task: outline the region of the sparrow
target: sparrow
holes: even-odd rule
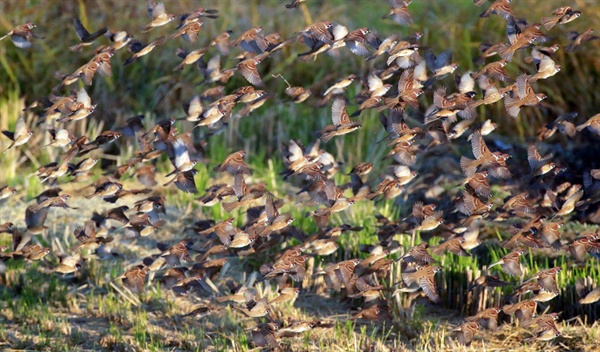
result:
[[[92,44],[97,38],[103,35],[108,31],[107,27],[104,27],[95,32],[91,34],[88,31],[83,25],[79,17],[77,15],[73,20],[73,24],[77,35],[81,43],[70,47],[70,51],[77,51],[81,50],[84,46],[88,46]]]
[[[532,279],[537,279],[540,286],[545,290],[549,292],[558,293],[559,291],[557,284],[557,280],[556,275],[562,271],[562,267],[555,267],[548,269],[542,270],[535,275]]]
[[[430,86],[436,81],[443,78],[449,74],[454,72],[459,65],[456,63],[451,63],[452,55],[452,50],[445,50],[437,56],[430,51],[426,53],[425,58],[426,63],[429,68],[433,73],[433,77],[429,78],[423,85],[426,87]]]
[[[537,302],[533,300],[525,300],[514,304],[504,305],[501,309],[507,314],[514,315],[521,323],[525,322],[529,320],[533,317],[536,312]]]
[[[19,117],[16,123],[15,128],[13,132],[7,130],[3,130],[2,133],[12,141],[8,148],[3,151],[4,153],[13,147],[19,146],[23,145],[28,142],[31,137],[33,133],[29,128],[26,123],[23,117]]]
[[[136,293],[142,293],[144,288],[146,277],[149,271],[150,271],[150,267],[146,266],[142,264],[143,265],[138,265],[128,270],[121,275],[115,278],[115,280],[122,279],[123,285],[128,288],[131,292]]]
[[[295,300],[297,298],[300,291],[300,288],[296,287],[286,287],[279,290],[279,295],[268,303],[269,305],[276,304],[283,304],[283,303]]]
[[[360,263],[360,259],[351,259],[336,263],[328,263],[324,270],[318,272],[312,275],[314,276],[323,275],[323,276],[328,287],[336,291],[340,291],[343,283],[347,290],[351,290],[352,286],[350,281],[356,267]]]
[[[141,47],[139,51],[136,52],[129,58],[124,62],[124,65],[128,65],[136,61],[138,58],[143,56],[149,53],[157,46],[163,45],[166,42],[167,38],[166,36],[162,36],[151,42],[145,46]],[[148,1],[152,1],[154,0],[150,0]]]
[[[287,4],[284,6],[288,9],[293,9],[297,8],[300,4],[307,1],[308,0],[291,0],[293,1],[289,4]]]
[[[216,166],[213,170],[217,172],[227,172],[231,174],[231,175],[235,175],[239,173],[251,175],[253,173],[246,164],[243,159],[247,152],[240,150],[229,155],[220,165]]]
[[[130,35],[125,31],[120,31],[116,32],[106,31],[105,36],[109,38],[109,40],[113,42],[111,48],[115,50],[119,50],[123,48],[128,45],[133,38],[131,35]]]
[[[294,321],[285,327],[280,329],[277,334],[277,336],[282,337],[291,337],[305,332],[317,326],[317,324],[313,322],[301,321]]]
[[[0,200],[6,199],[12,195],[16,193],[17,193],[17,189],[6,185],[0,185]]]
[[[498,49],[498,55],[503,59],[511,63],[513,57],[517,50],[521,50],[530,45],[538,38],[532,35],[527,35],[523,33],[517,33],[519,34],[510,35],[508,36],[509,42],[508,44],[504,43],[501,44]],[[517,26],[513,19],[509,19],[507,26],[507,32],[509,32],[510,28],[516,28]],[[539,24],[535,26],[539,29]]]
[[[597,114],[591,117],[582,124],[578,125],[575,129],[580,132],[584,130],[586,128],[588,128],[593,132],[598,135],[600,135],[600,113]]]
[[[561,70],[561,66],[556,64],[554,60],[553,60],[548,56],[543,56],[540,61],[536,64],[538,72],[533,75],[529,77],[528,82],[534,82],[540,79],[546,79],[555,75]]]
[[[261,63],[268,54],[269,53],[263,53],[263,54],[256,56],[253,58],[249,58],[242,61],[236,66],[236,69],[248,82],[257,87],[263,87],[264,84],[257,70],[257,65]]]
[[[384,39],[383,39],[376,49],[377,50],[364,60],[368,61],[372,60],[385,53],[387,53],[395,46],[398,41],[398,36],[396,35],[392,35],[388,37]]]
[[[73,234],[80,243],[80,245],[76,246],[75,249],[79,249],[84,248],[94,250],[99,247],[101,243],[106,243],[112,241],[112,237],[103,238],[97,237],[96,224],[93,220],[89,220],[85,222],[83,227],[77,227],[73,232]]]
[[[178,48],[176,52],[177,56],[184,60],[174,68],[173,71],[183,70],[184,66],[193,64],[197,62],[203,55],[207,50],[206,48],[202,48],[198,49],[188,52],[182,49]]]
[[[165,25],[177,18],[177,15],[167,14],[163,3],[158,3],[154,0],[147,0],[147,11],[151,21],[149,24],[142,28],[144,33],[151,31],[153,28]]]
[[[333,125],[326,126],[321,132],[321,138],[324,142],[328,142],[330,140],[334,137],[350,133],[356,130],[362,126],[362,124],[358,122],[351,122],[346,109],[345,102],[344,98],[336,98],[332,105],[332,117]]]
[[[347,297],[353,298],[364,297],[366,301],[371,301],[380,298],[380,291],[385,288],[381,285],[375,285],[369,280],[364,276],[357,277],[355,284],[355,289],[353,293]]]
[[[381,195],[383,195],[385,199],[393,199],[400,195],[404,189],[402,186],[401,181],[396,179],[384,178],[376,187],[375,191],[371,193],[367,196],[367,199],[372,200],[376,198]]]
[[[143,214],[135,217],[130,218],[128,222],[121,227],[121,229],[125,229],[125,236],[129,238],[139,236],[144,237],[148,236],[154,232],[157,228],[152,222],[149,214]]]
[[[266,226],[260,230],[257,234],[258,236],[263,237],[268,236],[272,232],[278,231],[283,229],[293,222],[294,219],[292,218],[290,213],[279,214],[276,205],[275,207],[274,199],[272,194],[268,194],[266,198],[265,209],[267,216]]]
[[[539,232],[541,238],[545,241],[547,245],[551,246],[556,249],[560,249],[561,245],[560,238],[560,229],[563,225],[563,222],[543,222]]]
[[[567,215],[573,212],[579,201],[583,196],[585,192],[582,188],[581,190],[578,191],[569,196],[560,207],[553,217],[555,217]]]
[[[499,307],[492,307],[479,312],[474,316],[464,319],[468,322],[478,322],[483,328],[488,329],[493,331],[498,329],[498,315],[503,310]]]
[[[461,168],[467,177],[471,177],[476,173],[479,166],[486,168],[492,176],[502,178],[509,178],[511,175],[510,171],[506,168],[506,160],[511,156],[496,152],[492,153],[487,146],[480,131],[475,131],[472,136],[471,141],[472,150],[476,160],[470,159],[464,156],[461,157],[460,162]]]
[[[175,176],[175,177],[163,185],[166,186],[176,181],[178,175],[191,170],[195,167],[198,161],[190,159],[189,152],[182,138],[179,138],[171,143],[167,143],[167,152],[172,163],[175,168],[175,170],[166,175],[166,177]]]
[[[507,20],[514,17],[510,5],[511,0],[495,0],[490,6],[487,10],[480,15],[481,18],[487,18],[491,14],[495,14],[500,16]],[[478,6],[481,6],[486,1],[478,1],[474,3]]]
[[[387,66],[391,65],[395,62],[401,68],[409,68],[417,64],[413,62],[415,57],[420,58],[418,55],[419,46],[416,44],[406,40],[396,40],[387,51],[389,55],[386,61]],[[416,66],[413,70],[417,70]]]
[[[7,233],[11,234],[16,228],[15,228],[13,223],[11,222],[5,222],[7,223],[0,224],[0,233]]]
[[[210,83],[219,82],[223,84],[225,83],[232,77],[235,70],[231,69],[227,70],[221,70],[220,61],[220,55],[215,55],[206,63],[202,58],[197,61],[200,71],[204,77],[206,83]]]
[[[348,320],[354,320],[361,319],[366,320],[379,321],[390,320],[389,314],[386,307],[382,307],[379,303],[375,305],[369,306],[365,308],[362,308]]]
[[[97,186],[92,194],[86,196],[87,199],[90,199],[96,196],[105,197],[111,196],[115,194],[123,188],[122,184],[121,184],[117,182],[106,181]]]
[[[54,207],[69,208],[76,209],[78,208],[73,208],[69,206],[66,202],[71,196],[67,194],[65,194],[58,196],[49,198],[30,208],[31,211],[35,213],[39,211],[44,208]]]
[[[196,21],[191,21],[179,28],[176,33],[171,35],[172,38],[176,38],[181,36],[184,40],[191,43],[195,43],[197,41],[198,35],[203,25],[203,21],[195,20]]]
[[[578,303],[582,305],[587,304],[592,304],[600,300],[600,287],[591,291],[584,297],[579,300]]]
[[[576,128],[573,121],[579,114],[572,112],[570,113],[565,113],[560,115],[553,121],[542,126],[537,132],[537,140],[543,140],[547,139],[551,137],[558,131],[562,134],[567,136],[570,138],[574,137],[577,132]]]
[[[242,312],[249,317],[255,318],[257,317],[261,317],[265,316],[270,313],[270,309],[268,305],[267,300],[266,298],[261,298],[263,299],[258,300],[255,305],[251,308],[245,308],[236,306],[232,306],[236,309]]]
[[[487,170],[483,170],[483,171],[476,173],[471,177],[467,177],[467,179],[462,183],[469,187],[479,196],[483,198],[490,198],[491,194],[490,186],[487,180],[489,173]]]
[[[9,32],[2,37],[0,37],[0,41],[9,36],[14,45],[19,48],[24,49],[30,48],[32,44],[30,40],[32,38],[43,38],[34,33],[33,30],[37,26],[32,23],[26,23],[13,28]]]
[[[481,326],[480,322],[467,322],[452,331],[455,333],[456,337],[461,344],[469,347],[477,331]]]
[[[295,86],[291,86],[287,88],[286,87],[285,93],[293,99],[294,103],[299,104],[305,101],[310,97],[312,93],[310,89],[302,88],[304,87]]]
[[[560,24],[565,24],[570,22],[576,19],[581,16],[581,11],[575,11],[569,6],[564,6],[553,10],[552,14],[553,16],[546,17],[542,17],[541,22],[544,26],[546,30],[552,29],[555,25]]]
[[[372,30],[366,27],[363,27],[347,33],[343,40],[348,48],[353,54],[361,56],[365,56],[369,55],[371,49],[376,49],[381,41],[376,36]]]
[[[572,42],[564,48],[566,52],[572,52],[576,50],[580,46],[584,43],[588,42],[593,40],[600,39],[600,36],[593,35],[593,30],[594,29],[590,28],[585,31],[581,33],[575,32],[571,32],[567,33],[567,38]]]
[[[488,266],[488,270],[489,269],[497,265],[501,265],[503,270],[509,275],[518,277],[522,275],[522,272],[520,262],[520,258],[526,251],[522,249],[516,249],[506,255],[498,261]]]
[[[75,101],[67,106],[67,110],[65,115],[56,121],[60,123],[65,123],[71,121],[78,121],[83,119],[87,117],[95,111],[96,105],[92,105],[90,96],[84,88],[80,88],[77,92]]]
[[[413,23],[413,21],[408,11],[407,7],[411,4],[412,0],[388,0],[388,2],[391,7],[391,9],[389,13],[382,18],[384,19],[389,17],[397,23],[401,25],[407,26]]]
[[[183,240],[168,248],[162,252],[161,256],[166,257],[166,261],[169,265],[173,266],[180,265],[181,262],[191,262],[192,260],[189,255],[188,249],[189,251],[193,244],[192,242],[187,240]],[[164,246],[159,246],[159,249],[164,248]]]
[[[580,262],[584,262],[585,255],[587,252],[596,253],[600,253],[600,243],[598,240],[600,236],[596,233],[585,236],[576,238],[571,242],[563,247],[563,249],[571,254],[576,260]]]
[[[435,211],[434,213],[428,216],[424,217],[422,221],[413,229],[414,232],[418,231],[423,232],[435,230],[439,226],[444,222],[443,215],[443,211]]]
[[[71,144],[75,139],[72,133],[65,129],[61,129],[50,128],[48,131],[52,138],[52,142],[44,146],[63,147]]]
[[[32,261],[40,260],[45,257],[45,256],[51,252],[51,248],[45,248],[38,245],[30,245],[30,244],[23,247],[23,248],[20,252],[23,256],[25,258]],[[19,252],[13,252],[13,258],[17,253]]]
[[[276,334],[279,328],[278,324],[272,322],[259,325],[256,329],[252,330],[251,334],[252,338],[252,341],[255,346],[260,348],[265,347],[273,349],[279,349],[280,345],[277,341]]]
[[[196,186],[194,177],[197,172],[196,168],[191,170],[180,173],[175,176],[174,185],[181,191],[187,193],[192,193],[194,194],[198,192]]]
[[[555,326],[542,326],[535,330],[534,333],[536,339],[542,341],[548,341],[552,340],[557,337],[561,336],[561,334]]]
[[[485,75],[504,82],[510,81],[511,79],[504,71],[503,69],[508,62],[505,60],[501,60],[494,62],[490,63],[485,66],[479,71],[472,75],[472,79],[476,80],[483,75]]]
[[[432,252],[434,255],[441,256],[446,252],[450,252],[456,255],[461,256],[469,256],[470,254],[461,247],[465,240],[462,236],[455,236],[457,237],[452,237],[448,239],[436,246],[432,247]]]
[[[542,157],[537,149],[534,144],[529,144],[527,151],[527,157],[529,165],[532,171],[524,180],[528,182],[533,178],[537,176],[542,176],[548,173],[554,169],[558,165],[551,161],[553,155],[549,155]]]
[[[331,86],[323,93],[323,96],[326,96],[335,91],[339,91],[344,89],[350,85],[357,77],[356,75],[352,74]]]
[[[429,245],[427,242],[424,242],[411,248],[399,259],[407,263],[416,263],[420,265],[434,263],[436,262],[434,258],[430,255],[428,251]]]
[[[438,294],[435,286],[434,277],[435,273],[439,272],[442,268],[439,266],[431,266],[428,264],[424,264],[411,271],[406,271],[402,272],[402,279],[404,283],[409,287],[414,281],[421,287],[429,299],[434,303],[440,303],[442,300]]]
[[[253,52],[259,54],[263,52],[256,44],[256,39],[258,35],[262,32],[262,26],[258,26],[249,29],[243,33],[234,41],[233,45],[236,46],[241,45],[242,49],[249,52]]]
[[[215,19],[219,17],[218,12],[220,11],[216,9],[209,9],[201,7],[196,10],[190,13],[183,14],[179,17],[180,23],[178,29],[183,27],[190,23],[199,22],[203,18]]]
[[[229,49],[229,39],[232,33],[231,29],[220,34],[211,41],[210,46],[215,46],[221,55],[229,55],[230,50]]]
[[[505,98],[505,106],[508,113],[511,117],[516,118],[519,113],[521,107],[526,106],[534,106],[540,103],[544,99],[546,98],[546,95],[542,93],[535,93],[529,82],[527,74],[523,73],[518,76],[516,82],[516,93],[513,92],[514,97],[507,95]]]
[[[82,259],[79,254],[68,256],[60,257],[60,264],[56,267],[55,267],[53,271],[58,273],[65,274],[69,274],[79,270],[81,267],[80,261]]]

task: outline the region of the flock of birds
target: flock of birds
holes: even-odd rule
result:
[[[480,17],[499,16],[506,20],[507,42],[480,45],[479,71],[457,74],[451,51],[420,50],[420,32],[401,39],[398,34],[381,39],[371,27],[351,30],[333,21],[314,22],[285,41],[278,33],[264,34],[262,26],[249,29],[234,40],[230,30],[208,40],[209,46],[193,50],[176,50],[182,61],[174,71],[197,65],[205,79],[206,87],[185,106],[184,132],[178,132],[175,119],[166,119],[145,127],[143,115],[132,117],[112,130],[103,131],[94,139],[73,135],[73,126],[93,113],[96,106],[84,88],[60,96],[80,80],[89,86],[98,74],[110,76],[113,55],[121,49],[132,53],[123,65],[144,65],[139,59],[170,40],[192,43],[203,39],[203,21],[218,18],[218,11],[204,8],[182,15],[169,14],[162,3],[148,0],[150,22],[142,30],[149,33],[178,20],[172,35],[163,35],[145,45],[124,31],[99,30],[90,34],[77,17],[73,22],[80,42],[70,48],[77,52],[107,37],[112,44],[97,46],[91,60],[73,72],[62,77],[50,95],[26,107],[40,118],[36,132],[20,117],[13,131],[2,131],[13,142],[6,148],[25,148],[33,133],[43,133],[43,126],[53,139],[45,148],[64,148],[61,159],[37,169],[34,175],[48,186],[25,211],[25,231],[9,222],[0,225],[0,232],[12,234],[13,245],[1,251],[2,260],[40,260],[52,251],[38,244],[36,236],[48,233],[45,222],[52,208],[76,209],[68,204],[71,197],[99,198],[122,205],[95,214],[72,232],[78,244],[62,256],[54,272],[66,274],[76,272],[93,252],[99,257],[112,257],[111,241],[155,235],[164,224],[165,199],[156,180],[155,162],[166,153],[173,167],[163,188],[174,186],[182,192],[196,193],[195,167],[201,160],[195,127],[213,133],[228,127],[227,121],[249,115],[271,97],[259,73],[260,64],[296,41],[309,48],[298,59],[318,66],[319,54],[340,54],[344,49],[375,63],[366,77],[352,75],[342,78],[325,90],[320,104],[331,102],[331,123],[319,133],[323,144],[362,127],[357,117],[365,110],[378,109],[389,149],[386,158],[394,161],[373,188],[367,178],[374,164],[366,160],[350,169],[350,183],[338,186],[331,177],[340,169],[335,157],[321,148],[318,139],[309,149],[292,140],[280,147],[286,168],[280,176],[304,182],[297,195],[304,205],[318,206],[310,215],[320,230],[310,235],[295,227],[292,216],[279,210],[287,200],[276,199],[264,183],[248,183],[253,171],[246,163],[244,150],[232,153],[213,169],[215,173],[227,173],[231,182],[211,185],[197,201],[203,207],[221,206],[228,214],[243,208],[248,221],[239,228],[234,217],[218,223],[210,219],[195,222],[193,236],[174,244],[158,243],[159,254],[149,257],[118,277],[132,293],[143,292],[149,273],[175,292],[184,293],[192,289],[216,295],[216,302],[235,302],[234,308],[253,318],[269,317],[273,307],[297,298],[307,277],[320,277],[350,305],[361,307],[351,318],[394,323],[387,296],[390,288],[382,285],[394,263],[400,261],[402,279],[393,295],[422,290],[432,303],[442,303],[434,278],[441,269],[432,255],[470,256],[469,251],[481,245],[478,232],[485,217],[500,223],[511,219],[510,237],[500,244],[511,252],[488,267],[522,279],[504,306],[488,308],[469,318],[453,332],[460,343],[469,345],[480,329],[497,330],[499,314],[512,315],[539,340],[552,340],[561,334],[556,323],[560,313],[538,314],[538,305],[561,294],[556,279],[561,267],[542,270],[525,279],[520,262],[533,249],[564,251],[577,261],[584,261],[587,253],[600,254],[600,233],[592,233],[564,242],[560,228],[572,213],[589,213],[590,222],[600,221],[597,205],[600,199],[600,169],[586,170],[577,183],[556,181],[568,170],[530,144],[526,152],[531,172],[520,180],[511,172],[510,153],[489,147],[484,137],[493,133],[497,123],[489,119],[477,125],[478,106],[503,103],[509,116],[517,119],[521,109],[534,109],[547,96],[535,90],[534,82],[551,78],[561,70],[553,58],[559,45],[541,46],[553,38],[542,32],[578,19],[581,13],[565,5],[533,25],[515,15],[508,0],[494,0]],[[398,198],[417,175],[414,169],[427,150],[463,140],[466,135],[474,156],[463,155],[459,163],[465,176],[462,190],[446,210],[417,201],[404,219],[378,218],[377,244],[360,248],[369,254],[367,258],[327,263],[310,273],[305,268],[311,256],[327,257],[339,251],[338,239],[342,234],[362,229],[352,224],[331,225],[332,214],[346,211],[356,203]],[[254,275],[256,281],[271,280],[278,285],[280,295],[271,301],[259,296],[254,287],[229,281],[226,296],[212,282],[232,255],[260,257],[266,261]],[[87,182],[99,160],[91,155],[119,139],[130,139],[140,147],[135,156],[81,190],[81,194],[69,194],[57,186],[64,182]],[[296,335],[321,325],[310,321],[277,322],[269,319],[251,332],[255,346],[277,348],[281,337]],[[538,138],[548,139],[557,131],[569,137],[586,130],[600,136],[600,113],[576,126],[577,113],[565,113],[539,131]],[[40,38],[33,22],[15,27],[6,34],[17,48],[28,49]],[[501,208],[493,209],[491,185],[512,182],[521,182],[525,191],[505,199]],[[403,26],[412,23],[408,1],[392,0],[388,17]],[[525,52],[532,72],[512,77],[504,69],[518,53]],[[308,88],[288,85],[285,92],[295,104],[303,104],[313,96]],[[572,43],[563,50],[575,51],[587,42],[598,38],[589,31],[568,34]],[[349,115],[346,88],[360,80],[364,87],[355,99],[358,110]],[[471,286],[496,287],[510,284],[491,274],[478,277]],[[251,84],[226,93],[224,84],[237,72]],[[446,238],[441,244],[415,243],[417,233],[428,233]],[[583,291],[580,304],[592,304],[600,299],[600,289]],[[221,56],[231,55],[232,45],[238,52],[236,66],[221,69]],[[119,180],[133,173],[144,189],[126,189]],[[413,246],[406,250],[393,237],[398,234],[410,234]],[[457,90],[449,93],[441,81],[448,76],[456,76]],[[423,121],[411,128],[408,114],[422,111]],[[20,191],[2,185],[0,201]],[[212,314],[215,307],[200,307],[192,315]],[[434,103],[426,108],[423,96],[432,94]],[[302,1],[296,0],[285,6],[294,10]],[[213,45],[219,53],[205,61]],[[276,254],[269,250],[278,246],[284,248]],[[392,253],[399,253],[399,260],[389,259]],[[301,244],[289,246],[292,238]],[[475,0],[478,7],[487,1]]]

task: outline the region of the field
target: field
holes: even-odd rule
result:
[[[468,0],[415,1],[407,7],[413,22],[405,26],[383,17],[391,10],[387,1],[309,0],[289,10],[283,1],[165,1],[166,12],[179,15],[203,8],[218,10],[218,18],[205,18],[195,44],[173,37],[180,18],[144,33],[142,28],[150,22],[144,1],[4,1],[0,5],[0,36],[26,21],[37,25],[30,49],[16,48],[10,36],[0,41],[0,130],[14,131],[21,120],[34,132],[26,143],[9,149],[10,139],[0,135],[0,186],[15,187],[16,193],[0,200],[0,224],[14,223],[0,238],[0,346],[2,350],[240,351],[257,350],[308,351],[509,351],[592,351],[598,347],[600,303],[579,304],[586,293],[600,286],[600,241],[592,236],[600,224],[600,179],[592,173],[600,168],[600,135],[587,127],[567,135],[558,115],[574,112],[573,128],[600,112],[600,39],[584,42],[575,51],[567,51],[571,31],[581,32],[600,24],[600,4],[594,1],[574,0],[571,5],[582,17],[541,32],[548,37],[526,44],[503,69],[509,80],[495,84],[507,88],[520,75],[537,73],[535,65],[526,61],[534,47],[560,46],[550,57],[561,68],[553,77],[527,81],[533,91],[547,95],[541,102],[522,107],[515,119],[507,113],[506,100],[478,106],[471,128],[458,138],[450,137],[454,126],[439,109],[432,112],[435,88],[445,86],[447,95],[459,91],[454,79],[500,59],[497,55],[480,61],[480,43],[507,42],[507,19],[495,14],[479,17],[493,2],[478,7]],[[173,71],[182,60],[175,51],[208,48],[201,60],[206,61],[220,53],[210,41],[229,29],[231,43],[251,27],[263,26],[259,36],[277,32],[282,40],[299,37],[299,32],[318,21],[331,21],[353,30],[368,26],[381,41],[394,33],[401,39],[419,32],[418,52],[422,58],[450,49],[457,70],[424,85],[416,107],[405,102],[400,115],[410,128],[420,127],[412,146],[416,162],[389,155],[391,139],[380,123],[380,114],[393,115],[391,108],[367,109],[349,119],[362,123],[359,129],[324,142],[320,131],[332,122],[332,105],[343,104],[351,116],[359,107],[368,75],[384,71],[388,52],[370,61],[342,46],[305,61],[297,56],[310,50],[307,44],[292,40],[256,65],[266,94],[264,104],[242,117],[241,110],[249,105],[238,95],[225,125],[197,126],[181,105],[221,84],[224,96],[250,84],[237,68],[229,81],[209,83],[195,63]],[[506,306],[515,290],[542,271],[558,267],[556,298],[536,301],[535,315],[561,313],[553,328],[561,334],[545,340],[524,320],[503,312],[495,332],[478,326],[471,344],[463,345],[455,336],[467,317],[489,308]],[[77,16],[91,33],[106,25],[111,32],[125,30],[144,45],[164,35],[168,38],[150,53],[125,66],[133,52],[124,46],[109,57],[112,75],[96,74],[89,86],[79,74],[64,88],[60,81],[91,61],[97,47],[114,45],[105,35],[76,52],[68,49],[79,42],[71,21]],[[489,176],[490,198],[469,186],[460,157],[479,158],[467,137],[488,118],[498,126],[482,139],[490,151],[511,154],[506,162],[511,178]],[[150,236],[130,235],[126,222],[110,221],[92,228],[113,241],[84,243],[76,238],[87,221],[118,206],[134,207],[134,202],[153,196],[160,200],[151,211]],[[213,184],[233,185],[241,179],[261,195],[251,204],[259,215],[267,213],[272,193],[275,211],[294,220],[279,229],[270,215],[253,224],[246,205],[227,213],[222,204],[243,199],[233,193],[209,207],[200,199]],[[283,154],[292,141],[307,147],[320,140],[323,165],[313,178],[295,173]],[[77,121],[57,122],[66,113],[46,110],[44,105],[84,88],[95,107],[89,116]],[[164,184],[171,179],[180,139],[188,131],[191,142],[183,148],[195,164],[195,194]],[[435,263],[406,264],[410,248],[427,241],[430,253],[457,237],[465,241],[469,233],[482,243],[472,247],[458,245],[459,256],[446,250],[434,255]],[[565,3],[558,1],[530,2],[511,1],[514,16],[535,24]],[[49,217],[37,227],[27,221],[42,192],[60,186],[68,207],[42,207]],[[68,129],[76,138],[87,136],[95,148],[88,154],[67,147],[51,147],[50,127]],[[220,302],[233,285],[245,285],[253,291],[259,308],[266,302],[270,311],[260,314],[242,302]],[[42,176],[43,166],[75,164],[88,157],[99,159],[89,174]],[[381,182],[398,181],[387,167],[400,164],[411,172],[399,195],[388,197],[374,193]],[[440,265],[433,278],[434,294],[412,289],[405,274]],[[85,198],[104,182],[119,182],[124,190],[145,190],[109,203],[100,196]],[[512,251],[510,239],[523,249],[519,275],[511,275],[501,265],[490,267]],[[230,154],[243,149],[249,172],[220,172],[216,169]],[[115,171],[138,156],[143,142],[161,151],[155,160],[141,158],[115,179]],[[242,45],[230,45],[230,55],[221,54],[222,70],[239,67]],[[288,267],[277,275],[268,267],[283,257],[299,259],[304,270]],[[494,275],[509,284],[502,287],[471,287],[481,275]],[[312,90],[309,99],[297,104],[286,92],[287,84]],[[237,234],[220,237],[205,229],[229,219]],[[580,261],[566,249],[584,235],[591,241]],[[547,245],[543,226],[560,223],[558,246]],[[352,73],[358,77],[335,97],[323,92]],[[146,271],[139,290],[121,276],[139,267]],[[281,282],[301,290],[287,302],[277,304]],[[143,115],[142,130],[127,136],[123,127],[130,117]],[[414,217],[414,203],[435,204],[436,215]],[[524,191],[528,210],[510,209],[506,200]],[[374,163],[369,175],[350,176],[352,168],[362,162]],[[184,254],[170,263],[169,247],[188,240]],[[139,181],[141,166],[151,166],[156,185]],[[335,199],[324,189],[303,192],[318,181],[335,186]],[[77,266],[61,274],[61,257],[76,256]],[[104,144],[93,141],[104,131],[118,132],[119,138]],[[153,127],[170,128],[169,118],[177,131],[165,141]],[[416,72],[411,66],[385,80],[394,92],[402,72]],[[201,97],[203,119],[217,97]],[[532,143],[545,159],[527,163]],[[36,245],[50,253],[37,258],[25,251]],[[517,298],[522,302],[548,290],[538,288]],[[357,177],[369,198],[352,190]],[[424,222],[437,216],[444,222],[428,228]],[[377,288],[362,291],[356,283],[359,279]],[[356,259],[346,278],[341,264]],[[551,160],[557,167],[546,173],[539,170]],[[302,323],[311,327],[299,332],[285,332]],[[301,255],[283,255],[286,250],[301,248]],[[478,165],[476,171],[492,170],[491,163]],[[474,101],[485,98],[476,84]],[[18,246],[16,233],[31,240]],[[130,221],[138,215],[131,209],[126,213]],[[292,277],[299,271],[307,271],[297,281]],[[328,213],[324,225],[317,214]],[[238,308],[249,308],[252,318]],[[184,276],[174,279],[175,268]]]

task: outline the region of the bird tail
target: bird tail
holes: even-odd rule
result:
[[[319,228],[325,228],[328,226],[330,218],[331,213],[328,211],[324,211],[320,212],[315,212],[313,215],[315,222]]]
[[[335,135],[335,133],[331,132],[325,132],[327,133],[323,133],[320,138],[326,143],[330,141]]]
[[[519,115],[520,108],[519,103],[518,105],[519,100],[508,96],[505,99],[505,106],[508,113],[511,117],[515,118]]]
[[[461,168],[465,174],[469,177],[472,177],[476,172],[476,171],[478,164],[477,160],[475,160],[462,156],[460,160],[460,164]]]
[[[166,187],[168,186],[177,180],[177,176],[174,177],[165,183],[163,186]],[[171,175],[166,175],[169,176]]]
[[[70,51],[77,52],[75,51],[80,51],[83,47],[84,46],[80,43],[75,45],[74,45],[70,47],[69,46]]]
[[[494,263],[487,267],[487,269],[489,269],[495,266],[500,265],[500,262],[495,262],[497,263]]]
[[[575,51],[576,46],[572,45],[574,44],[570,44],[565,47],[565,52],[571,52]]]
[[[8,148],[7,148],[2,152],[4,153],[6,152],[14,146],[14,142],[10,144]]]
[[[229,296],[219,296],[221,297],[216,297],[217,302],[222,303],[228,300],[229,298]]]
[[[561,17],[543,17],[541,20],[541,21],[544,26],[546,30],[549,30],[555,26],[558,22],[560,18]]]
[[[502,44],[498,50],[498,53],[502,58],[503,59],[509,62],[512,61],[515,51],[512,47],[508,46],[505,44]]]
[[[124,62],[124,65],[128,65],[136,61],[137,57],[135,56],[133,56],[129,58]]]
[[[223,208],[226,212],[230,213],[238,207],[238,202],[223,202],[222,204]]]
[[[66,116],[64,116],[58,119],[57,120],[58,123],[63,123],[68,121],[69,117],[68,115]]]
[[[355,117],[360,115],[362,111],[362,109],[361,111],[360,109],[356,111],[349,116],[354,117]]]
[[[374,59],[378,56],[377,52],[374,53],[365,58],[365,61],[370,61]]]

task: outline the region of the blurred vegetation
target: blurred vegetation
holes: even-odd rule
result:
[[[175,73],[171,70],[180,60],[175,54],[176,47],[189,48],[207,47],[214,36],[228,29],[234,29],[233,39],[252,26],[261,25],[264,33],[277,32],[288,39],[308,24],[301,11],[288,11],[281,1],[271,0],[242,2],[235,1],[164,1],[169,13],[183,13],[201,6],[220,9],[220,19],[205,21],[197,43],[191,44],[173,39],[141,59],[141,63],[127,66],[121,65],[130,54],[122,49],[112,58],[113,78],[96,78],[88,89],[93,102],[99,104],[91,119],[101,119],[109,128],[115,122],[140,113],[154,115],[159,118],[182,116],[181,104],[205,88],[198,70],[194,66]],[[141,33],[141,27],[148,21],[144,2],[104,1],[30,1],[8,0],[0,3],[0,27],[5,31],[28,20],[39,24],[37,30],[46,39],[36,41],[31,50],[20,50],[5,40],[0,47],[0,108],[20,98],[29,103],[50,93],[49,88],[58,84],[55,73],[69,74],[88,60],[94,54],[89,46],[80,52],[70,52],[67,47],[78,41],[70,21],[74,15],[79,15],[84,25],[92,31],[106,25],[112,30],[126,30],[138,40],[146,43],[172,30],[173,25],[158,28],[148,33]],[[245,146],[271,154],[279,141],[296,138],[308,143],[312,132],[321,128],[328,121],[329,111],[310,104],[294,105],[282,94],[286,83],[270,75],[282,74],[291,84],[314,88],[313,100],[329,85],[345,75],[358,72],[364,78],[374,65],[381,67],[380,59],[368,63],[343,48],[337,58],[321,54],[315,62],[303,63],[296,59],[296,54],[306,50],[303,45],[295,43],[258,66],[264,80],[276,96],[249,117],[239,122],[239,134],[226,133],[227,144]],[[429,49],[437,53],[447,48],[454,50],[454,60],[459,62],[459,72],[478,69],[472,60],[478,56],[478,46],[482,41],[495,43],[506,40],[504,20],[496,16],[481,20],[478,15],[484,10],[467,1],[416,1],[409,7],[415,23],[407,28],[381,18],[389,9],[387,1],[322,1],[312,0],[306,3],[312,20],[335,20],[352,30],[364,26],[375,28],[381,38],[397,33],[402,37],[418,31],[423,33],[421,44],[423,52]],[[557,61],[562,67],[560,74],[547,80],[538,81],[535,88],[549,96],[540,109],[524,109],[515,121],[507,116],[502,103],[486,107],[485,116],[500,122],[498,133],[514,137],[516,132],[520,138],[532,137],[538,127],[564,112],[578,112],[581,119],[593,115],[600,104],[600,91],[594,87],[600,75],[600,41],[592,41],[573,53],[558,52]],[[578,0],[573,5],[584,13],[575,22],[554,27],[549,35],[564,48],[568,44],[567,31],[581,31],[598,24],[599,2]],[[561,0],[538,2],[533,6],[517,1],[513,6],[515,13],[531,22],[537,22],[557,7],[564,5]],[[506,69],[515,76],[520,71],[533,72],[534,68],[521,61],[526,52],[520,52]],[[368,121],[362,133],[366,135],[380,130],[374,112],[364,113],[363,119]],[[360,158],[374,146],[360,145],[344,147],[348,155],[355,155]],[[3,112],[0,121],[0,129],[12,125],[18,114],[12,107],[10,113]],[[247,84],[238,74],[225,86],[228,91]],[[238,52],[235,48],[229,58],[223,59],[222,66],[228,69],[236,64],[234,57]],[[215,56],[216,50],[212,47],[205,57]],[[108,39],[101,38],[99,44],[108,44]],[[451,79],[446,79],[447,85],[452,86]],[[357,91],[350,89],[350,96]]]

